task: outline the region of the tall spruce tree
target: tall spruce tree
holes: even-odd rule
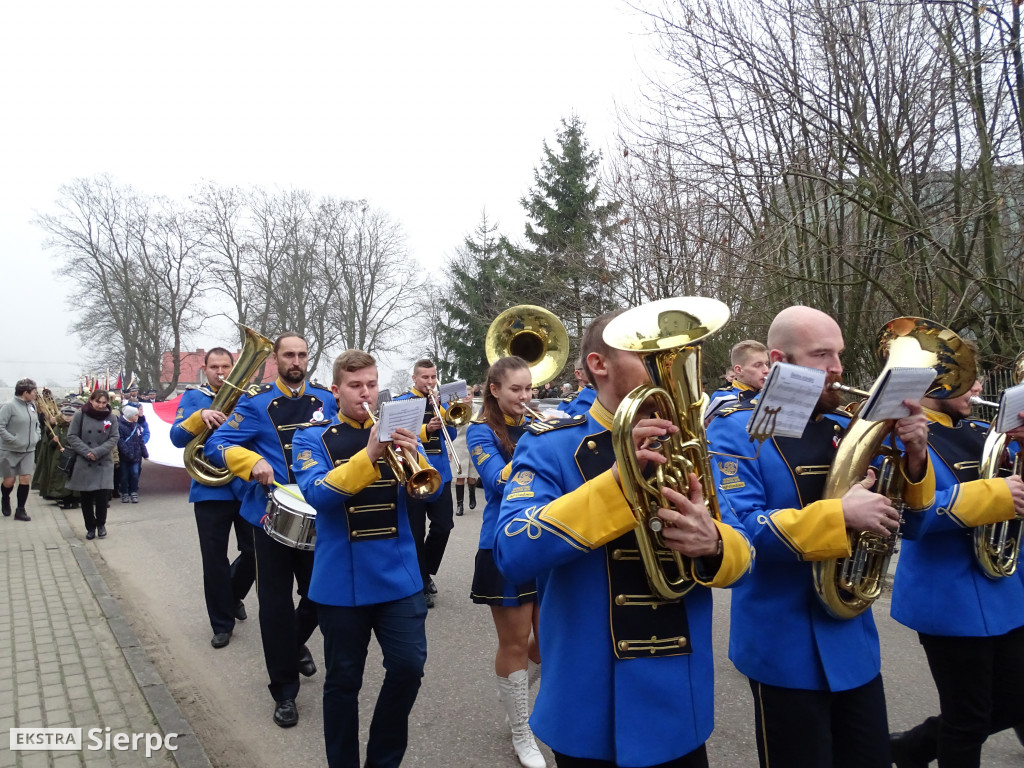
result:
[[[484,346],[484,341],[488,327],[495,317],[510,306],[512,293],[510,279],[514,249],[504,236],[499,235],[497,224],[492,223],[484,212],[473,234],[466,237],[457,257],[448,265],[447,276],[449,287],[441,302],[448,319],[438,325],[438,336],[450,355],[451,372],[471,384],[483,382],[488,367]]]
[[[614,218],[620,203],[602,201],[597,171],[602,155],[589,149],[584,133],[584,123],[575,115],[567,121],[563,119],[557,136],[558,150],[554,151],[544,142],[542,166],[534,171],[534,186],[521,202],[530,220],[524,231],[530,248],[523,251],[523,260],[529,267],[521,272],[529,277],[532,301],[554,312],[566,325],[568,333],[576,346],[590,320],[613,306],[608,285],[610,277],[607,270],[606,241],[618,225]]]

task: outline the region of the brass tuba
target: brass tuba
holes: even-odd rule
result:
[[[1004,578],[1015,574],[1018,565],[1024,527],[1024,520],[1014,519],[975,527],[972,532],[974,550],[976,558],[985,575],[992,579]],[[980,478],[989,479],[1004,476],[1002,470],[1004,458],[1011,442],[1005,434],[998,433],[990,427],[984,444],[979,471]],[[1016,360],[1013,367],[1013,384],[1017,385],[1024,381],[1024,352]],[[1019,451],[1013,461],[1011,474],[1024,475],[1024,462]]]
[[[533,305],[519,305],[510,308],[499,314],[489,327],[485,339],[486,358],[490,366],[500,358],[512,355],[522,358],[530,368],[533,386],[538,387],[553,380],[567,363],[569,352],[569,339],[564,326],[553,313],[541,307]]]
[[[208,408],[228,414],[232,411],[241,395],[252,388],[244,386],[258,370],[273,350],[273,342],[257,332],[239,323],[238,325],[243,337],[243,346],[236,362],[218,390]],[[230,471],[212,465],[204,456],[203,447],[212,432],[207,426],[189,442],[184,451],[184,464],[189,476],[203,485],[214,487],[226,485],[234,477]]]
[[[639,353],[653,382],[633,389],[619,404],[613,420],[612,441],[624,493],[638,522],[636,536],[647,579],[654,593],[666,600],[677,600],[696,585],[693,560],[665,546],[660,532],[664,524],[657,515],[658,508],[671,506],[660,490],[666,486],[688,495],[690,472],[698,475],[710,515],[721,519],[711,471],[703,419],[707,398],[702,391],[700,342],[722,328],[731,316],[728,307],[718,300],[699,297],[679,297],[656,301],[627,311],[608,322],[602,338],[610,347]],[[654,466],[653,476],[646,478],[638,465],[631,432],[636,419],[651,416],[671,420],[680,430],[662,441],[659,448],[669,461]]]
[[[882,374],[892,367],[930,367],[936,369],[936,377],[925,397],[942,399],[960,396],[969,390],[975,380],[976,367],[973,353],[956,333],[938,323],[918,317],[899,317],[887,323],[877,335],[875,357],[884,367]],[[812,563],[815,590],[827,612],[837,619],[853,618],[869,608],[881,593],[891,556],[896,552],[900,535],[898,531],[889,536],[863,531],[848,531],[851,554],[850,558],[835,558]],[[842,437],[825,482],[824,499],[840,499],[853,484],[862,480],[877,455],[883,456],[874,491],[887,495],[902,513],[902,476],[898,451],[882,443],[894,426],[894,421],[865,422],[855,415]],[[872,392],[883,378],[881,374],[872,388]]]

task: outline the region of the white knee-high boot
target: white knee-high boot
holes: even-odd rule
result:
[[[529,713],[528,675],[526,670],[517,670],[507,678],[497,677],[499,697],[505,709],[512,734],[513,745],[520,763],[526,768],[547,768],[546,762],[535,741],[528,721]]]

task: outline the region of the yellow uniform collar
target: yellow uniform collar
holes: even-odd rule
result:
[[[955,426],[953,422],[952,417],[944,413],[926,408],[923,409],[929,421],[951,428]]]
[[[292,388],[285,383],[279,376],[275,383],[275,384],[280,391],[287,397],[293,397],[292,392]],[[303,380],[295,396],[300,396],[304,393],[305,387],[305,381]]]
[[[353,419],[345,415],[339,409],[338,418],[340,423],[349,425],[358,429],[369,429],[373,425],[372,420],[368,418],[364,421]]]
[[[595,399],[591,407],[589,412],[592,417],[605,428],[609,430],[612,428],[612,423],[615,415],[602,405],[599,399]]]

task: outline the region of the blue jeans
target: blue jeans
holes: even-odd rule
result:
[[[121,462],[121,473],[120,490],[122,494],[137,494],[142,461],[130,463],[126,462]]]
[[[382,650],[385,675],[377,700],[369,731],[365,768],[396,768],[400,765],[408,743],[408,718],[420,688],[426,657],[425,621],[427,610],[423,593],[418,593],[396,601],[357,607],[319,605],[319,621],[324,640],[326,667],[323,696],[323,713],[326,753],[330,768],[360,768],[359,749],[358,700],[371,630],[376,636]]]

